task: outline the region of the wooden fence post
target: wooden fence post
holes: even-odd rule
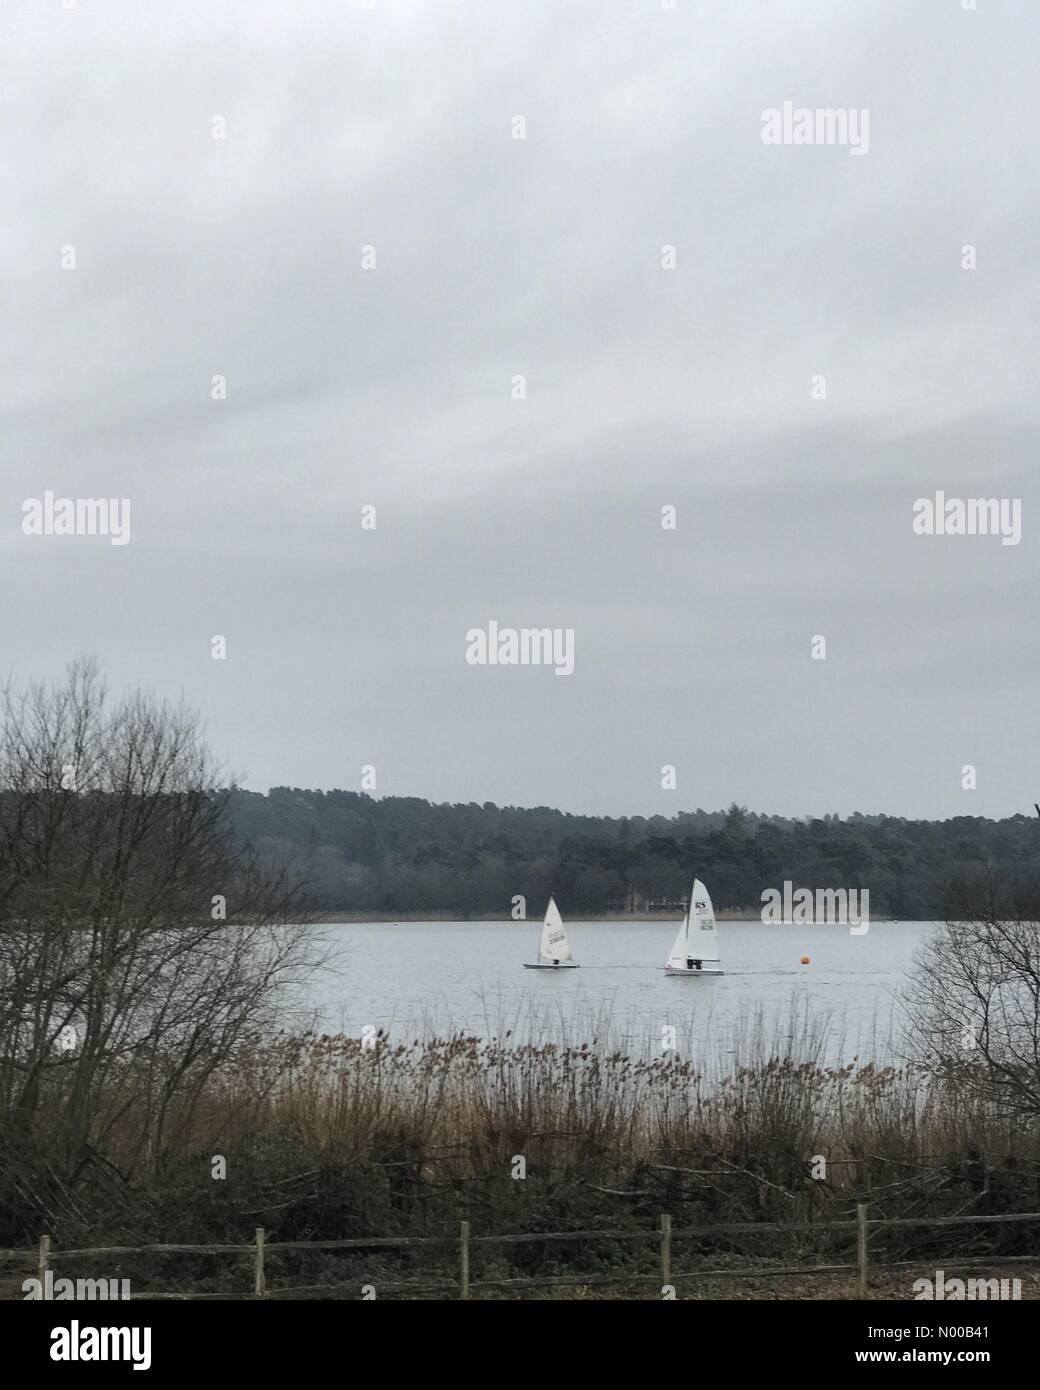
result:
[[[463,1300],[469,1300],[469,1240],[470,1222],[463,1220],[460,1227],[459,1268],[459,1283],[460,1287],[459,1298]]]
[[[857,1282],[856,1295],[858,1299],[863,1300],[867,1298],[868,1261],[868,1206],[864,1203],[859,1203],[856,1208],[857,1212]]]
[[[661,1272],[662,1287],[671,1284],[671,1216],[662,1214],[660,1218],[660,1229],[661,1233],[660,1246]]]
[[[256,1298],[263,1298],[266,1294],[266,1289],[264,1267],[264,1229],[259,1227],[255,1229],[255,1243],[256,1247],[255,1258],[255,1270],[254,1293]]]
[[[38,1260],[38,1276],[41,1286],[41,1297],[45,1297],[44,1288],[45,1280],[49,1265],[50,1236],[45,1234],[40,1237]]]

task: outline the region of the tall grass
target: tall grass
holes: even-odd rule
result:
[[[422,1037],[400,1044],[379,1033],[368,1043],[346,1036],[300,1036],[256,1044],[208,1079],[200,1098],[167,1125],[170,1141],[162,1154],[148,1152],[148,1107],[127,1073],[119,1118],[96,1141],[104,1169],[85,1173],[89,1196],[62,1209],[3,1212],[7,1244],[50,1230],[60,1244],[99,1236],[170,1241],[241,1240],[258,1223],[276,1240],[452,1232],[462,1216],[489,1232],[647,1227],[665,1210],[684,1228],[713,1222],[816,1223],[847,1217],[864,1197],[886,1216],[980,1214],[1040,1209],[1040,1136],[1026,1123],[1008,1118],[909,1064],[826,1066],[829,1022],[806,1013],[772,1021],[759,1011],[696,1060],[679,1045],[667,1054],[631,1055],[617,1043],[615,1022],[605,1014],[587,1036],[554,1040],[555,1020],[545,1020],[547,1037],[515,1042],[508,1027],[501,1036]],[[757,1237],[706,1241],[714,1260],[750,1250],[767,1258],[777,1247]],[[986,1227],[987,1251],[1033,1250],[1023,1227]],[[898,1251],[937,1248],[923,1235],[915,1246],[904,1237]],[[214,1156],[226,1160],[227,1179],[212,1178]],[[511,1267],[533,1258],[530,1247],[516,1247]],[[963,1230],[946,1237],[948,1251],[967,1238]],[[47,1133],[38,1138],[40,1163],[46,1163]],[[812,1249],[830,1248],[823,1231]]]

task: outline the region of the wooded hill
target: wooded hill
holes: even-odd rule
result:
[[[579,817],[546,807],[500,807],[490,803],[438,804],[410,797],[374,798],[362,793],[278,787],[266,795],[233,788],[229,808],[237,833],[260,848],[291,855],[305,864],[316,909],[388,913],[433,912],[472,916],[508,916],[513,895],[523,894],[534,913],[552,891],[565,914],[644,911],[648,900],[676,900],[686,895],[694,872],[707,882],[717,909],[746,908],[758,915],[763,890],[792,881],[795,887],[869,889],[871,916],[926,919],[946,916],[949,886],[957,877],[989,870],[1022,878],[1040,873],[1040,821],[1022,814],[998,821],[966,816],[943,821],[916,821],[882,815],[827,816],[803,820],[756,814],[734,804],[725,812],[687,811],[672,817]]]

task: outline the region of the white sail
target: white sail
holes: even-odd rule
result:
[[[554,961],[571,961],[571,954],[562,919],[553,897],[550,897],[544,920],[539,951],[539,961],[545,963],[550,963]]]
[[[713,906],[707,890],[700,880],[696,879],[693,885],[690,908],[688,912],[689,926],[687,943],[690,948],[690,955],[708,962],[719,963],[717,926]]]
[[[667,962],[668,967],[685,970],[688,957],[687,944],[689,917],[687,912],[681,924]]]
[[[718,937],[714,912],[710,897],[704,885],[699,879],[695,879],[691,892],[690,902],[686,914],[680,927],[667,963],[669,969],[688,970],[688,960],[700,961],[702,965],[718,965],[720,961],[718,950]]]

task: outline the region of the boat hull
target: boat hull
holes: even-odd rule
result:
[[[535,964],[527,963],[523,963],[525,969],[546,970],[558,970],[574,968],[580,968],[578,962],[562,962],[558,964],[545,964],[539,963]]]
[[[701,976],[721,976],[725,974],[724,970],[717,968],[688,969],[666,966],[664,969],[665,973],[672,976],[688,976],[692,977]]]

